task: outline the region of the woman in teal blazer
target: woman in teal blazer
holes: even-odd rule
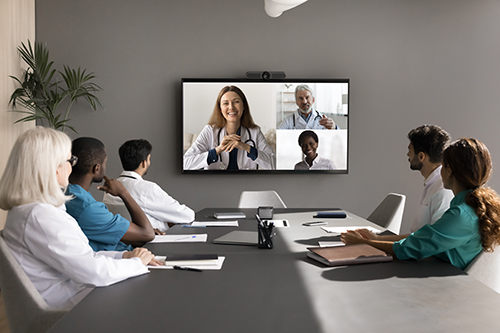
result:
[[[485,185],[491,174],[492,166],[491,158],[487,146],[475,139],[459,139],[453,143],[444,151],[443,160],[443,166],[441,171],[444,187],[453,191],[456,197],[451,201],[450,207],[439,220],[432,225],[426,225],[402,240],[394,241],[384,240],[384,236],[374,234],[365,229],[350,231],[341,235],[342,241],[347,244],[364,243],[374,246],[399,259],[418,259],[434,256],[446,261],[459,268],[463,269],[483,250],[492,252],[496,245],[500,244],[500,198],[495,191]]]

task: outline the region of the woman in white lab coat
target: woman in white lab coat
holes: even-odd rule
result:
[[[254,123],[250,113],[249,105],[243,92],[237,86],[226,86],[219,92],[214,110],[208,124],[203,129],[192,146],[186,152],[184,156],[184,170],[208,169],[215,170],[242,170],[265,169],[275,169],[275,155],[258,126]]]
[[[3,175],[0,181],[0,208],[8,211],[3,236],[13,254],[31,281],[50,307],[71,307],[79,301],[96,286],[106,286],[134,276],[140,275],[148,272],[146,265],[152,261],[154,257],[148,250],[140,248],[127,252],[104,251],[95,253],[92,249],[86,237],[75,220],[65,211],[65,202],[71,198],[64,194],[64,189],[68,184],[68,177],[78,159],[71,155],[71,141],[66,134],[49,128],[35,127],[20,135],[11,152]]]

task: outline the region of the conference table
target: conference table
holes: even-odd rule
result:
[[[206,243],[150,243],[145,246],[158,255],[189,254],[215,254],[226,257],[221,270],[190,271],[167,269],[151,269],[150,273],[124,281],[108,287],[96,288],[50,329],[50,332],[301,332],[500,332],[500,321],[496,318],[500,312],[500,295],[454,266],[434,258],[333,267],[325,266],[307,257],[307,247],[318,246],[318,241],[337,241],[339,237],[327,233],[319,227],[304,227],[301,222],[312,221],[316,212],[324,209],[274,209],[274,219],[286,219],[291,226],[287,228],[275,228],[274,249],[260,249],[255,246],[213,244],[214,239],[233,230],[257,230],[256,209],[206,208],[196,214],[196,221],[215,221],[213,213],[243,211],[247,219],[239,219],[239,227],[221,227],[189,228],[178,225],[168,230],[168,234],[209,234]],[[380,227],[347,211],[347,219],[323,219],[330,226],[363,226]]]

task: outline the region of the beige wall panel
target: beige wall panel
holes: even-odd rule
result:
[[[0,0],[0,60],[0,102],[0,174],[2,174],[10,151],[18,135],[27,129],[34,126],[34,122],[18,124],[13,125],[15,121],[20,118],[20,114],[9,112],[6,111],[12,108],[9,105],[9,99],[16,86],[14,80],[9,77],[11,75],[18,77],[22,74],[23,64],[18,54],[17,49],[21,42],[31,41],[35,40],[35,0]],[[3,229],[5,222],[6,212],[0,209],[0,229]]]

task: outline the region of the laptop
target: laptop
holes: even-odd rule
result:
[[[228,233],[213,240],[213,243],[218,244],[244,245],[258,245],[258,236],[257,231],[244,231],[236,230]]]

